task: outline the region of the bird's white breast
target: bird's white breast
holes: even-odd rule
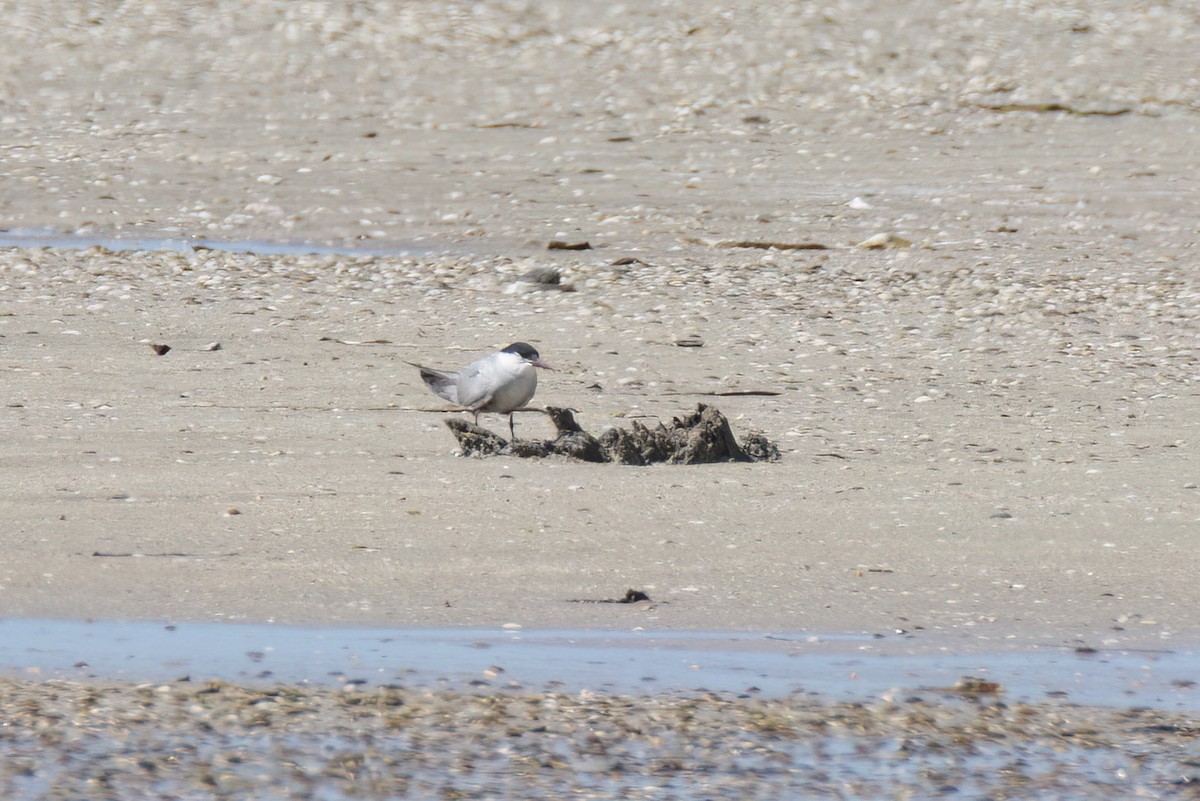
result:
[[[523,363],[502,386],[498,388],[485,410],[503,413],[522,407],[532,398],[536,390],[537,382],[536,368],[527,363]]]
[[[460,371],[458,383],[458,400],[463,406],[481,411],[504,413],[523,406],[534,396],[537,384],[536,368],[516,354],[501,352],[477,361]],[[490,396],[490,400],[481,406],[477,405]]]

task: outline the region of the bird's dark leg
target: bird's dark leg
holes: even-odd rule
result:
[[[511,441],[515,441],[515,433],[513,412],[511,410],[508,415],[509,419],[510,427],[510,433]]]

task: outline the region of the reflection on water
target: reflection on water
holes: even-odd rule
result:
[[[95,622],[0,620],[0,673],[41,677],[120,679],[135,682],[168,681],[186,675],[197,681],[215,677],[238,683],[333,685],[355,682],[368,685],[459,686],[481,681],[497,686],[554,686],[569,692],[585,689],[612,694],[655,694],[696,690],[776,696],[801,693],[829,700],[861,700],[952,686],[966,675],[1003,685],[1006,700],[1057,701],[1112,707],[1146,706],[1166,710],[1200,710],[1200,694],[1194,688],[1198,652],[1189,650],[1164,651],[1106,650],[1084,655],[1067,649],[954,653],[903,636],[884,640],[869,637],[677,632],[536,631],[495,629],[403,629],[298,627],[220,623]]]

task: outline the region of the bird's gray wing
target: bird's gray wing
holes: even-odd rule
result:
[[[488,382],[480,363],[482,359],[468,365],[456,374],[456,398],[460,390],[462,395],[456,402],[465,408],[475,411],[483,410],[491,401],[494,394],[487,391]]]
[[[408,363],[418,369],[421,377],[425,384],[437,395],[454,404],[459,404],[458,395],[458,373],[439,370],[412,363]]]

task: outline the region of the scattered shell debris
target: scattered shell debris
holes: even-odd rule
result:
[[[511,289],[516,290],[526,289],[559,291],[566,292],[574,292],[577,288],[572,284],[562,282],[561,272],[558,268],[542,266],[534,268],[519,277],[516,283],[512,285]]]
[[[902,249],[912,247],[912,241],[893,233],[885,232],[876,234],[863,241],[858,243],[857,247],[869,250],[892,249]]]
[[[573,797],[641,799],[692,798],[844,797],[847,787],[860,799],[948,796],[967,798],[1193,798],[1199,730],[1190,718],[1148,709],[1110,710],[1049,704],[1000,703],[990,691],[968,698],[922,693],[861,703],[758,697],[753,686],[736,695],[701,691],[674,695],[631,696],[525,687],[510,679],[504,665],[492,664],[464,689],[408,687],[403,679],[375,688],[348,676],[337,689],[283,685],[265,688],[188,678],[146,685],[0,679],[0,709],[5,709],[4,758],[0,762],[0,788],[8,798],[42,798],[48,786],[59,798],[134,797],[458,798]]]

